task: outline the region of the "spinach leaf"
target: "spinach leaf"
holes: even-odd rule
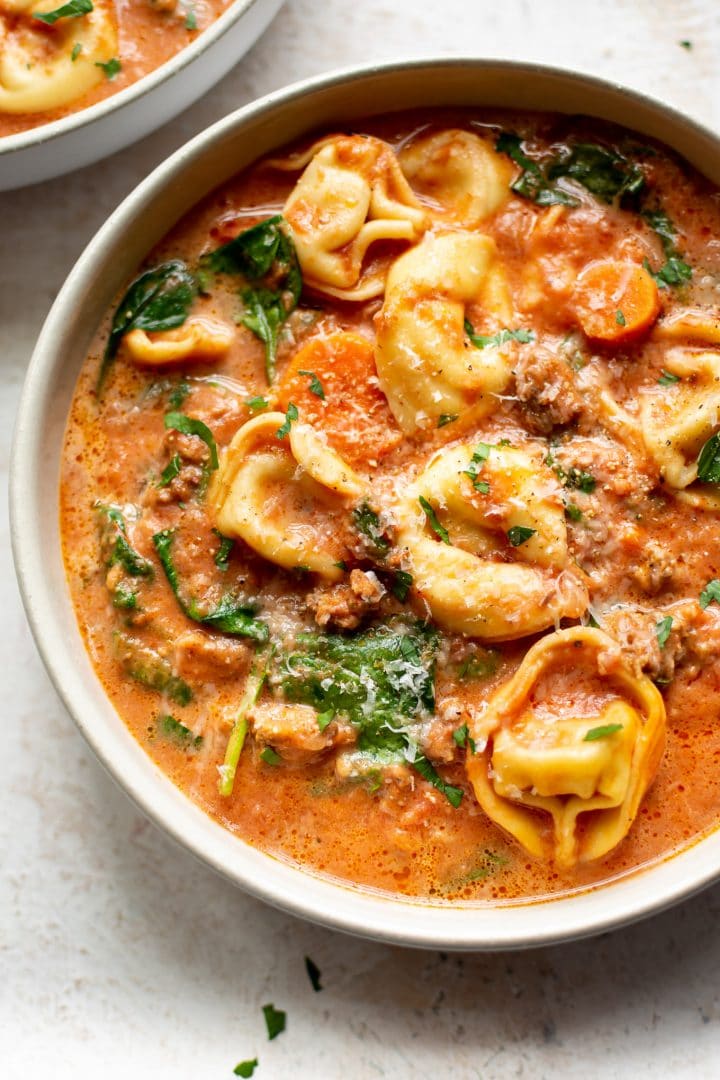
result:
[[[49,12],[33,12],[32,17],[45,23],[48,25],[52,25],[60,19],[65,18],[70,18],[82,16],[93,11],[93,5],[92,0],[68,0],[70,1],[57,8]]]
[[[213,558],[214,563],[224,574],[228,569],[228,560],[231,552],[234,546],[234,540],[223,535],[214,527],[212,532],[219,538],[220,544],[218,549]]]
[[[442,779],[430,762],[422,755],[418,755],[411,764],[420,775],[438,789],[456,809],[460,806],[464,793],[462,789],[452,786]]]
[[[367,546],[376,557],[383,558],[390,551],[391,541],[381,526],[378,513],[365,500],[352,510],[351,518],[354,528],[364,536],[367,542]]]
[[[120,564],[130,577],[150,577],[154,574],[152,564],[134,549],[127,538],[127,526],[120,507],[96,502],[95,509],[101,517],[101,538],[106,556],[106,567]]]
[[[440,522],[434,509],[430,503],[424,496],[420,496],[418,500],[425,514],[431,529],[445,545],[451,545],[449,534],[446,528]]]
[[[153,535],[153,543],[168,581],[181,609],[187,617],[201,624],[229,634],[248,637],[260,643],[266,642],[270,634],[266,623],[253,617],[254,608],[228,594],[224,595],[216,608],[209,612],[204,612],[194,598],[187,599],[183,594],[179,577],[172,556],[172,550],[175,534],[173,529],[167,529]]]
[[[699,598],[699,605],[704,611],[710,604],[714,602],[720,605],[720,580],[716,579],[711,579],[707,584],[702,591]]]
[[[698,467],[697,476],[699,481],[716,484],[720,483],[720,431],[709,438],[702,448],[697,463]]]
[[[402,604],[406,601],[409,591],[413,583],[413,576],[408,572],[401,570],[394,571],[390,587],[393,594]]]
[[[496,142],[496,150],[507,155],[520,166],[522,173],[509,186],[517,194],[542,206],[557,204],[577,206],[579,201],[561,189],[549,183],[538,163],[529,158],[523,150],[523,140],[514,132],[502,132]]]
[[[294,403],[290,402],[285,415],[285,420],[281,427],[276,430],[276,437],[281,440],[285,439],[290,433],[292,423],[297,421],[299,417],[299,413],[297,407]]]
[[[675,244],[676,232],[675,227],[666,213],[659,209],[651,211],[643,211],[642,216],[659,238],[661,242],[666,261],[658,271],[653,271],[647,259],[643,260],[643,266],[653,277],[660,287],[678,286],[690,280],[693,272],[691,267],[684,261],[682,256]]]
[[[217,469],[219,465],[217,447],[212,432],[201,420],[187,416],[178,412],[171,412],[165,415],[164,422],[165,429],[176,430],[183,434],[200,437],[206,444],[209,451],[209,472]]]
[[[100,393],[123,336],[133,329],[160,331],[177,327],[185,322],[196,292],[196,281],[184,263],[179,260],[173,260],[146,271],[131,284],[115,313],[99,374],[96,389]]]
[[[397,619],[356,634],[301,634],[294,650],[277,659],[271,679],[286,701],[311,705],[320,713],[332,712],[348,720],[358,729],[358,748],[384,761],[415,760],[418,751],[411,751],[412,723],[421,720],[434,708],[434,657],[437,641],[434,631],[425,625]]]
[[[656,633],[658,644],[661,649],[665,646],[669,638],[673,624],[673,616],[667,615],[656,623]]]
[[[159,479],[156,485],[159,489],[168,486],[180,473],[182,466],[182,460],[179,454],[175,453],[163,470]]]
[[[158,730],[164,735],[185,748],[199,749],[202,745],[204,738],[200,735],[195,736],[189,728],[171,715],[165,715],[158,718]]]
[[[597,144],[577,142],[560,153],[548,169],[548,179],[553,180],[563,176],[572,178],[605,203],[622,202],[639,195],[645,184],[643,169],[617,152]]]
[[[246,310],[240,321],[265,344],[267,378],[270,383],[274,377],[279,331],[289,315],[297,307],[302,289],[302,277],[294,245],[286,223],[281,215],[276,215],[240,233],[237,237],[201,258],[201,270],[241,276],[248,282],[259,283],[240,293]]]
[[[114,635],[114,641],[116,654],[123,668],[129,676],[147,688],[163,694],[179,705],[185,706],[193,699],[193,693],[189,685],[179,677],[174,675],[170,664],[156,652],[130,636],[117,631]]]

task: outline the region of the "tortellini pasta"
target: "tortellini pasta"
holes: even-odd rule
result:
[[[117,54],[118,42],[115,16],[111,0],[94,0],[93,10],[78,17],[60,19],[49,27],[32,16],[58,8],[54,0],[3,0],[0,4],[0,112],[17,114],[41,112],[62,107],[78,99],[105,78],[101,65]]]
[[[431,211],[434,216],[459,223],[468,228],[474,228],[499,208],[509,197],[509,186],[513,176],[513,167],[507,156],[496,153],[490,142],[471,132],[455,129],[447,129],[427,136],[415,139],[401,150],[398,156],[403,173],[414,186],[439,204],[439,209]]]
[[[494,316],[501,327],[510,324],[513,314],[507,284],[497,259],[494,242],[488,237],[465,230],[436,236],[428,234],[422,242],[397,259],[388,274],[384,306],[377,319],[376,364],[381,386],[398,424],[407,435],[426,427],[436,428],[441,415],[460,415],[466,424],[491,411],[511,379],[511,365],[506,347],[491,346],[478,350],[467,341],[464,325],[467,305],[475,303]]]
[[[635,676],[624,662],[617,644],[600,630],[578,626],[546,636],[530,649],[514,676],[493,695],[485,708],[469,724],[476,752],[467,754],[466,769],[479,803],[491,819],[515,837],[530,854],[542,859],[552,859],[562,868],[603,857],[621,841],[631,827],[641,801],[657,771],[665,744],[665,710],[661,694],[646,676]],[[561,675],[573,672],[572,683],[563,695],[553,673]]]
[[[190,316],[181,326],[170,330],[151,332],[136,328],[124,335],[123,342],[133,360],[143,365],[158,366],[176,363],[183,360],[212,361],[220,358],[227,353],[234,339],[234,329],[227,324],[205,316]]]
[[[291,228],[305,283],[326,294],[350,301],[366,300],[383,293],[386,270],[384,264],[363,274],[363,263],[371,245],[382,240],[417,242],[429,223],[429,218],[410,188],[390,147],[378,138],[355,136],[337,136],[315,145],[309,152],[309,162],[286,202],[283,214]],[[285,167],[299,167],[307,158],[295,157]]]
[[[339,565],[348,554],[339,535],[332,511],[342,510],[346,499],[358,500],[365,492],[365,483],[325,441],[324,437],[307,424],[293,422],[288,435],[282,438],[278,435],[287,422],[284,413],[270,412],[249,421],[239,430],[225,452],[208,494],[215,525],[223,535],[240,538],[266,559],[288,569],[302,568],[317,573],[330,582],[339,580],[343,572]]]
[[[563,617],[577,617],[587,609],[587,588],[569,559],[564,512],[553,475],[524,451],[508,447],[486,447],[487,457],[479,466],[475,447],[468,443],[441,450],[407,491],[396,512],[400,525],[397,543],[403,549],[406,568],[412,574],[414,590],[425,603],[434,619],[445,629],[490,641],[510,640],[544,630]],[[435,538],[421,500],[435,512],[440,526],[447,531],[449,544]],[[514,548],[509,539],[519,527],[525,539]],[[484,487],[479,490],[473,486],[473,477]]]
[[[669,351],[665,359],[665,370],[679,380],[669,385],[659,385],[645,391],[641,403],[642,432],[648,451],[658,466],[665,485],[680,498],[697,506],[716,509],[720,508],[720,500],[714,487],[697,482],[699,453],[708,439],[720,429],[720,352],[676,348]]]

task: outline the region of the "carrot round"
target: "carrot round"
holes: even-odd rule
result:
[[[638,337],[652,326],[661,310],[657,286],[650,273],[641,266],[633,263],[614,260],[603,260],[590,263],[578,277],[574,293],[574,309],[581,327],[589,338],[608,344],[623,343]]]
[[[304,345],[292,359],[278,385],[276,406],[285,411],[291,401],[298,409],[299,417],[324,431],[330,444],[351,465],[379,459],[400,444],[401,435],[384,395],[379,388],[372,342],[356,333],[342,331],[314,338]]]

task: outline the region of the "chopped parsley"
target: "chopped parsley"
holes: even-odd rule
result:
[[[83,48],[82,43],[76,42],[73,47],[71,54],[71,62],[75,63]]]
[[[584,736],[583,741],[595,741],[612,735],[623,729],[623,725],[618,723],[613,723],[596,727],[588,730]]]
[[[700,607],[704,610],[713,602],[720,604],[720,579],[711,579],[707,584],[701,593],[699,599]]]
[[[272,766],[277,766],[282,764],[282,758],[271,746],[266,746],[260,753],[260,758],[266,763]]]
[[[476,754],[476,743],[470,735],[467,723],[466,722],[453,731],[453,739],[457,746],[461,748],[469,747],[471,753]]]
[[[246,1060],[237,1064],[233,1070],[233,1074],[246,1080],[252,1077],[256,1068],[258,1065],[258,1058]]]
[[[228,569],[228,560],[234,544],[234,540],[221,534],[215,527],[212,532],[218,537],[220,544],[218,549],[213,558],[215,564],[221,572],[225,573]]]
[[[527,542],[535,534],[537,530],[527,527],[518,525],[510,528],[507,532],[507,537],[510,543],[514,547],[518,547]]]
[[[379,515],[366,500],[353,509],[351,517],[354,528],[366,538],[369,547],[375,555],[381,558],[387,554],[391,546],[391,542],[381,525]]]
[[[92,0],[68,0],[70,1],[57,8],[49,12],[33,12],[32,17],[48,25],[52,25],[60,19],[65,18],[72,18],[86,15],[94,10]]]
[[[618,309],[615,314],[615,320],[618,325],[623,327],[626,326],[626,320],[624,315],[622,311]]]
[[[473,452],[468,470],[462,470],[470,479],[475,490],[482,494],[489,494],[489,483],[479,479],[478,472],[487,460],[490,454],[491,446],[480,441]]]
[[[720,483],[720,431],[714,435],[704,444],[697,461],[698,470],[697,475],[699,481],[716,484]]]
[[[259,395],[248,399],[244,402],[251,411],[256,412],[266,409],[270,402],[264,397]]]
[[[302,376],[306,376],[310,378],[309,391],[324,401],[325,398],[325,394],[323,386],[316,373],[308,370],[299,370],[298,374]]]
[[[476,334],[471,323],[466,319],[464,323],[465,332],[471,342],[476,348],[481,349],[489,346],[500,347],[512,341],[520,343],[531,343],[534,339],[534,332],[523,329],[512,330],[505,328],[492,335]]]
[[[458,678],[462,679],[483,678],[487,678],[497,671],[499,660],[499,654],[494,650],[487,650],[486,652],[469,656],[458,666]]]
[[[444,426],[457,420],[460,414],[441,414],[438,419],[437,427],[440,428]]]
[[[320,981],[321,977],[320,969],[317,966],[309,956],[305,956],[305,965],[307,974],[313,989],[316,992],[320,992],[323,988]]]
[[[581,520],[583,516],[582,512],[579,507],[573,503],[566,503],[564,507],[565,513],[568,519],[574,522],[577,522]]]
[[[276,437],[280,440],[286,439],[290,432],[292,423],[298,420],[299,414],[296,405],[290,402],[285,415],[285,420],[281,427],[276,430]]]
[[[393,573],[391,585],[391,591],[396,598],[403,604],[406,600],[410,589],[413,583],[413,578],[410,573],[402,570],[398,570]]]
[[[451,543],[448,532],[438,519],[435,511],[430,503],[424,496],[420,496],[418,500],[426,516],[431,529],[445,545],[450,545]]]
[[[192,8],[187,11],[184,24],[186,30],[193,31],[197,30],[197,21],[196,12]]]
[[[317,724],[321,733],[325,731],[330,724],[334,719],[334,710],[330,709],[317,715]]]
[[[122,69],[121,61],[117,58],[112,58],[106,62],[95,62],[95,66],[100,67],[104,72],[108,80],[112,82]]]
[[[669,615],[664,617],[656,623],[656,633],[658,644],[661,649],[665,646],[669,638],[673,623],[673,617]]]
[[[685,39],[678,41],[679,46],[688,51],[692,50],[693,46],[692,41]]]
[[[275,1009],[274,1005],[271,1003],[263,1006],[262,1009],[264,1015],[268,1036],[268,1040],[273,1040],[286,1029],[286,1014],[284,1011]]]
[[[675,384],[681,381],[681,377],[674,374],[662,368],[661,375],[657,381],[660,386],[667,386]]]

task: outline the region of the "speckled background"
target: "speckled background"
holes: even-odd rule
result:
[[[258,1055],[257,1080],[296,1076],[322,1080],[366,1078],[647,1077],[717,1077],[720,1073],[720,886],[660,917],[596,940],[522,954],[464,955],[412,952],[353,940],[282,916],[237,891],[169,842],[135,810],[91,756],[46,679],[25,623],[12,572],[6,511],[3,505],[0,589],[3,694],[0,789],[0,1073],[5,1079],[231,1078],[235,1062]],[[99,165],[41,186],[0,196],[0,434],[2,471],[6,477],[11,427],[23,374],[40,325],[65,275],[91,235],[119,200],[170,151],[225,112],[287,82],[340,65],[389,57],[473,52],[566,64],[612,77],[663,97],[708,124],[720,125],[720,14],[715,0],[502,0],[444,0],[440,5],[372,0],[292,0],[238,69],[194,108],[147,140]],[[288,1012],[287,1031],[270,1044],[266,1039],[260,1005],[270,1001]],[[304,972],[305,953],[322,968],[324,991],[314,995]]]

